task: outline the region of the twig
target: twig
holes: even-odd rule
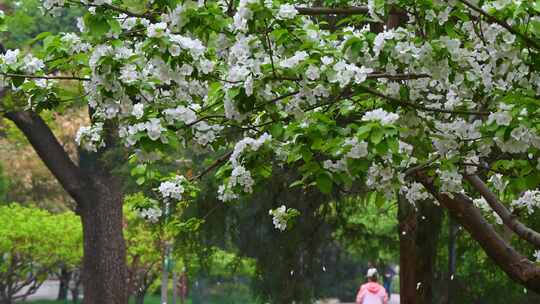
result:
[[[208,167],[199,173],[199,174],[189,180],[198,180],[211,171],[223,163],[227,161],[232,154],[233,152],[231,151],[223,155],[216,160]]]
[[[19,78],[38,79],[45,79],[68,80],[89,81],[92,79],[88,78],[79,77],[71,76],[57,76],[37,75],[19,74],[9,73],[0,73],[0,75],[2,75],[6,77],[14,78],[19,77]]]

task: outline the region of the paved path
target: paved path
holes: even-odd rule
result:
[[[400,303],[399,294],[392,294],[391,298],[390,299],[389,304],[398,304]],[[356,304],[354,303],[339,303],[342,304]]]
[[[59,285],[59,281],[55,280],[46,280],[36,293],[28,297],[27,300],[31,301],[34,300],[52,300],[56,299],[58,292]],[[398,294],[393,294],[390,299],[389,304],[398,304],[400,303]],[[355,304],[353,303],[338,303],[341,304]]]

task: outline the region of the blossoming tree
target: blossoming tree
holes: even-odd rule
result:
[[[43,44],[34,54],[8,49],[0,60],[0,70],[13,97],[24,96],[25,104],[11,102],[17,98],[4,98],[6,117],[13,119],[22,127],[39,121],[38,111],[69,106],[74,97],[65,95],[66,82],[80,87],[80,98],[91,107],[92,125],[79,130],[77,141],[86,151],[101,151],[114,131],[133,154],[133,161],[150,164],[141,168],[140,184],[153,180],[151,163],[173,147],[192,146],[223,152],[206,170],[195,176],[173,176],[155,190],[164,205],[188,199],[183,187],[216,168],[222,184],[217,194],[223,202],[233,201],[262,184],[276,163],[297,169],[301,177],[293,186],[318,188],[323,194],[346,193],[361,182],[387,201],[399,197],[413,205],[419,201],[433,198],[465,227],[489,255],[511,278],[536,291],[540,291],[540,269],[531,258],[533,249],[540,249],[540,234],[521,223],[516,214],[531,213],[540,205],[540,170],[539,99],[540,4],[536,1],[403,0],[389,1],[329,1],[326,8],[310,2],[291,2],[266,0],[198,1],[44,0],[43,7],[53,13],[71,4],[88,8],[78,23],[80,33],[42,34],[35,38]],[[69,159],[51,159],[51,154],[41,153],[49,167],[65,165],[69,174],[57,175],[73,196],[81,195],[70,182],[81,180]],[[517,237],[531,243],[531,253],[519,252],[498,234],[496,225],[507,225]],[[296,213],[285,206],[270,212],[278,229],[286,230],[286,220]],[[121,303],[122,297],[101,298],[91,290],[101,286],[85,283],[89,303]],[[98,232],[90,228],[83,215],[86,250]],[[161,219],[160,205],[143,213],[153,222]],[[100,263],[85,258],[89,271]],[[111,212],[105,204],[99,204],[101,213]],[[113,269],[102,266],[103,276]],[[28,131],[30,141],[38,135]]]

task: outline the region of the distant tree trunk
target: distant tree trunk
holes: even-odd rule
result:
[[[71,278],[71,272],[69,271],[64,267],[62,267],[59,274],[59,289],[57,299],[59,301],[63,301],[67,300],[69,288],[69,282]]]
[[[140,292],[142,293],[137,292],[135,298],[135,304],[144,304],[145,293],[147,292]]]
[[[430,304],[434,302],[435,260],[438,241],[442,224],[442,209],[434,204],[430,201],[417,202],[415,207],[401,196],[398,203],[398,215],[400,239],[400,303],[411,304]]]

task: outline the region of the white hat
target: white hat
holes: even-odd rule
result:
[[[377,276],[377,269],[375,268],[369,268],[367,272],[367,275],[365,275],[369,278],[372,278],[376,276]]]

